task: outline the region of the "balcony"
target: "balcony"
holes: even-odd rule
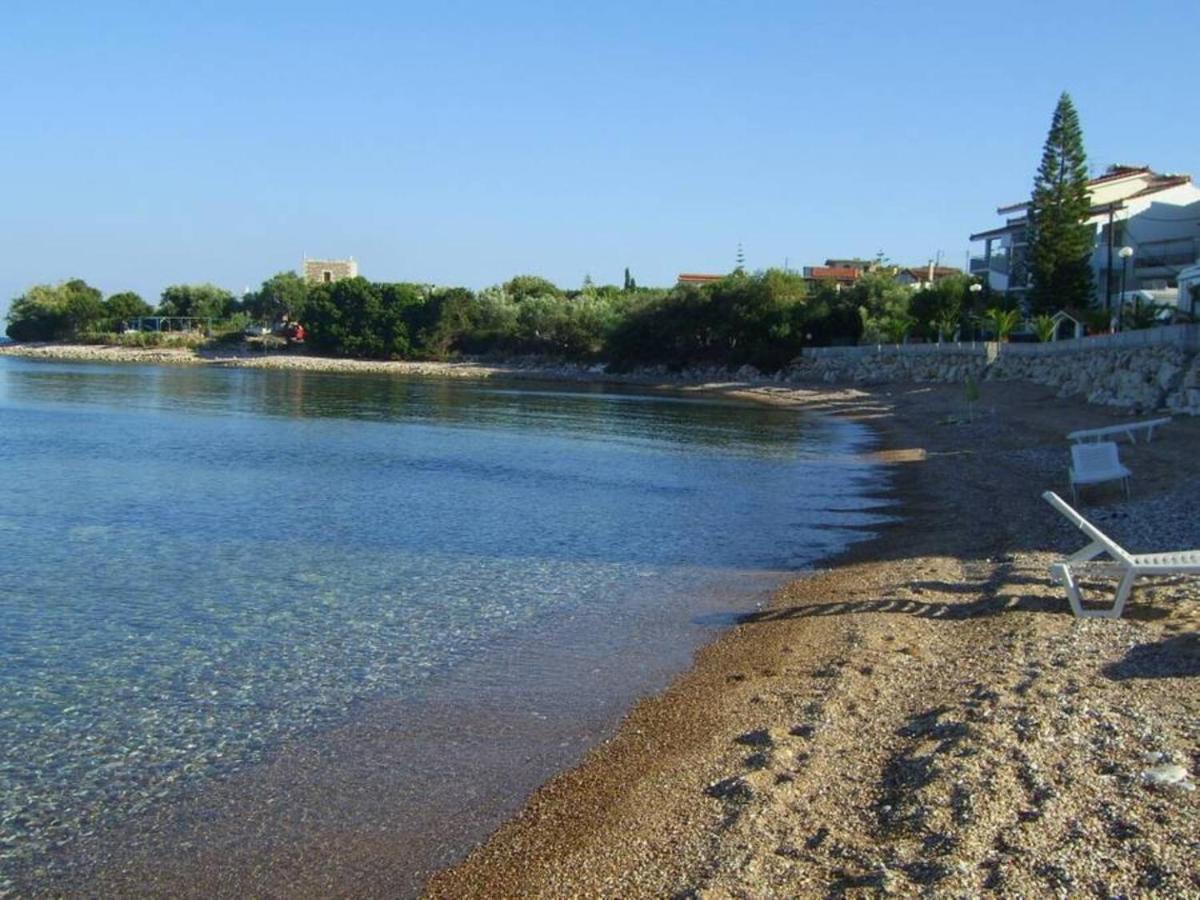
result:
[[[1132,261],[1135,269],[1179,269],[1191,265],[1197,261],[1197,241],[1193,238],[1162,240],[1163,241],[1144,242],[1137,247]]]
[[[1164,268],[1181,268],[1189,266],[1196,262],[1195,253],[1188,251],[1178,251],[1174,252],[1148,253],[1144,255],[1134,257],[1134,264],[1136,269]]]
[[[1008,253],[994,253],[990,258],[974,257],[970,259],[969,270],[972,275],[981,275],[988,272],[1004,275],[1009,274],[1010,269]]]

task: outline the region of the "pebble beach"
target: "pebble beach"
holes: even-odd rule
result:
[[[959,386],[899,384],[860,389],[748,383],[694,383],[686,388],[848,417],[872,426],[879,438],[878,458],[891,464],[899,523],[794,581],[704,649],[666,691],[638,703],[613,737],[534,793],[524,809],[455,867],[430,877],[425,892],[433,897],[967,895],[993,891],[1019,896],[1200,895],[1200,638],[1200,583],[1174,577],[1140,582],[1122,620],[1077,620],[1047,567],[1087,541],[1039,497],[1048,488],[1068,497],[1066,432],[1122,421],[1121,412],[1058,397],[1048,388],[1016,381],[987,383],[969,420]],[[1121,444],[1121,458],[1134,474],[1130,500],[1114,486],[1093,488],[1081,499],[1080,511],[1132,552],[1200,548],[1200,476],[1195,463],[1200,421],[1180,415],[1149,443]],[[0,351],[38,358],[383,372],[436,377],[521,376],[522,369],[451,363],[376,363],[297,356],[202,355],[191,351],[17,345]],[[146,865],[102,874],[96,892],[207,896],[232,889],[270,895],[276,876],[250,853],[236,849],[183,871]],[[317,835],[289,877],[291,895],[387,893],[386,849],[366,837]],[[525,370],[531,377],[605,379],[598,371]],[[1098,593],[1112,585],[1087,582]]]
[[[991,891],[1017,896],[1195,895],[1200,889],[1200,798],[1194,789],[1200,764],[1200,584],[1177,578],[1142,583],[1122,620],[1077,620],[1046,569],[1087,541],[1038,496],[1048,487],[1066,495],[1067,430],[1113,423],[1114,412],[1056,398],[1048,389],[1022,383],[988,383],[975,422],[965,422],[959,390],[901,384],[840,400],[799,392],[794,401],[871,421],[893,455],[904,522],[779,592],[770,606],[700,653],[691,672],[632,712],[619,735],[578,769],[542,788],[523,813],[457,868],[431,881],[431,896],[779,896],[894,895],[972,896]],[[1122,458],[1135,473],[1132,501],[1113,488],[1095,488],[1082,500],[1081,511],[1133,552],[1200,547],[1195,507],[1200,491],[1192,453],[1200,434],[1196,421],[1178,417],[1153,444],[1121,445]],[[1102,599],[1112,582],[1088,584]]]

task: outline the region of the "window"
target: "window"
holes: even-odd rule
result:
[[[332,278],[332,272],[329,270],[323,270],[322,275],[322,279],[324,283],[331,283],[333,279]]]

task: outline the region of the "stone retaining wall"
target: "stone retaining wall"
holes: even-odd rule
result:
[[[868,354],[842,354],[817,357],[803,356],[793,364],[789,371],[789,380],[818,380],[826,383],[845,382],[868,385],[896,382],[962,382],[970,375],[982,380],[988,366],[988,355],[984,346],[980,344],[977,349],[917,354],[885,349]]]
[[[1146,413],[1161,409],[1193,415],[1200,415],[1200,354],[1177,347],[1162,346],[1131,350],[1103,350],[1048,357],[1025,356],[1002,353],[986,375],[990,379],[1023,379],[1056,388],[1060,397],[1081,396],[1091,403],[1125,408],[1135,413]]]
[[[1159,340],[1130,347],[1108,340],[1089,345],[1088,339],[1053,346],[991,345],[964,345],[932,352],[903,347],[849,348],[843,353],[827,351],[802,357],[790,368],[787,379],[872,384],[895,382],[926,382],[963,383],[968,375],[987,380],[1023,379],[1055,388],[1061,397],[1079,396],[1091,403],[1119,407],[1138,414],[1161,410],[1200,416],[1200,355],[1188,332],[1186,340]]]

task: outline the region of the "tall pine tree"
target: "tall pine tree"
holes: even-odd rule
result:
[[[1091,261],[1095,238],[1094,226],[1085,224],[1091,206],[1087,187],[1088,175],[1081,129],[1076,111],[1068,94],[1064,92],[1057,103],[1034,186],[1029,214],[1029,233],[1028,260],[1030,279],[1029,305],[1032,313],[1048,312],[1067,307],[1086,308],[1093,298],[1093,276]]]

